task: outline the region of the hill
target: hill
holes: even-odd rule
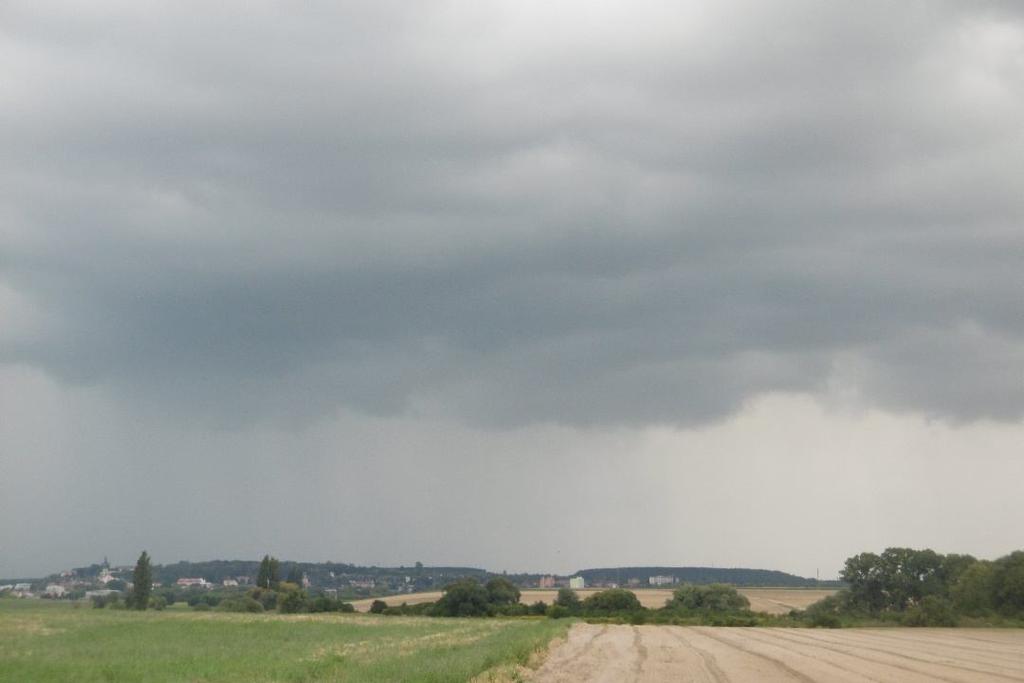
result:
[[[740,568],[688,567],[644,566],[640,567],[596,568],[579,570],[575,575],[583,577],[588,585],[601,585],[613,583],[624,586],[637,582],[642,586],[648,586],[650,576],[665,576],[672,577],[679,583],[707,584],[712,583],[726,583],[738,586],[800,587],[812,588],[818,586],[830,587],[842,585],[837,581],[818,581],[812,578],[806,578],[775,570]]]

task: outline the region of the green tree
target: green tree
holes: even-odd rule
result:
[[[287,576],[286,581],[301,586],[303,582],[304,573],[297,563],[291,565]]]
[[[261,562],[257,577],[257,586],[266,589],[277,589],[280,579],[280,572],[279,561],[275,558],[265,554]]]
[[[954,606],[959,612],[971,616],[980,616],[991,610],[994,606],[993,600],[995,593],[995,570],[992,562],[984,561],[978,561],[961,573],[956,582],[950,589],[950,593]]]
[[[938,595],[927,595],[919,603],[913,605],[902,614],[901,623],[907,626],[932,627],[955,627],[959,621],[954,609],[949,600]]]
[[[581,604],[580,598],[576,592],[569,588],[561,588],[558,593],[553,605],[564,608],[572,612],[576,611],[580,608]]]
[[[459,580],[445,587],[444,594],[435,606],[434,613],[439,616],[449,616],[453,617],[464,616],[485,616],[493,613],[493,607],[490,603],[489,596],[487,589],[474,579],[468,578]]]
[[[675,590],[672,597],[666,604],[666,608],[706,612],[732,612],[749,609],[749,601],[732,586],[724,584],[712,584],[704,586],[685,584]]]
[[[939,595],[944,591],[940,572],[943,557],[930,549],[918,550],[907,548],[888,548],[881,555],[883,575],[883,585],[887,600],[887,607],[896,610],[904,610],[909,604],[919,604],[927,595]]]
[[[521,595],[520,591],[512,582],[505,578],[501,577],[497,577],[488,581],[485,586],[488,594],[488,601],[494,605],[510,605],[518,603]]]
[[[910,605],[917,605],[928,595],[942,595],[947,592],[946,573],[952,574],[963,570],[961,558],[953,558],[943,567],[944,557],[929,549],[921,550],[894,547],[886,549],[881,555],[865,553],[849,558],[840,577],[849,584],[852,603],[858,607],[872,613],[889,610],[902,611]]]
[[[281,582],[280,573],[280,564],[276,557],[270,557],[270,587],[276,590]]]
[[[591,595],[583,601],[583,608],[585,613],[605,613],[624,612],[640,610],[642,606],[635,593],[624,589],[616,588],[600,591]]]
[[[886,602],[881,558],[875,553],[865,552],[848,558],[840,575],[841,579],[849,585],[850,599],[853,604],[870,612],[877,612],[885,606]]]
[[[1024,614],[1024,551],[1017,551],[995,561],[994,568],[993,586],[994,590],[993,601],[998,610],[1008,615]]]
[[[304,590],[299,586],[293,583],[287,582],[280,582],[277,603],[277,610],[282,613],[298,613],[306,610],[307,596]]]
[[[963,574],[972,566],[977,564],[978,560],[971,555],[963,554],[950,554],[942,556],[938,574],[946,594],[955,586]]]
[[[368,612],[375,614],[382,614],[388,607],[387,603],[382,600],[377,599],[372,602]]]
[[[149,605],[150,597],[152,590],[152,570],[150,558],[147,552],[143,551],[139,557],[135,566],[133,574],[133,588],[131,600],[131,606],[138,610],[145,610]]]
[[[266,554],[261,561],[257,576],[256,586],[266,589],[270,587],[270,556]]]

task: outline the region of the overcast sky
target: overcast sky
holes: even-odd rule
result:
[[[0,9],[0,576],[41,574],[103,559],[128,563],[145,547],[157,562],[262,556],[375,564],[459,563],[499,570],[557,571],[626,564],[750,566],[833,577],[849,554],[899,544],[994,557],[1022,546],[1024,462],[1024,12],[1011,2],[416,2],[65,3],[9,0]]]

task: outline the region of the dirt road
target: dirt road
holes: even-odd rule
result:
[[[956,683],[1001,683],[1024,680],[1024,631],[987,629],[853,629],[833,630],[602,625],[577,624],[571,629],[567,641],[555,647],[543,665],[528,679],[536,683],[600,683],[685,681],[719,683],[831,682]]]

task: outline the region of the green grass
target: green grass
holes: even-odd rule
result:
[[[328,614],[306,615],[249,615],[177,610],[137,612],[93,609],[86,604],[75,610],[68,603],[0,600],[0,681],[353,681],[366,682],[389,681],[440,682],[466,681],[488,670],[524,663],[552,638],[565,633],[568,620],[528,619],[452,619]]]

